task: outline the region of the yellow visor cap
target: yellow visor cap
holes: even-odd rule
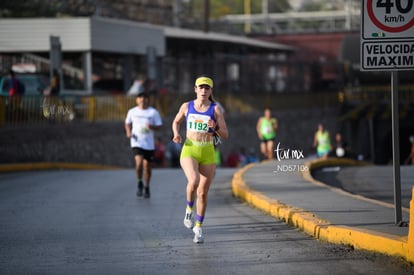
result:
[[[200,77],[196,79],[195,85],[198,86],[203,85],[207,85],[211,87],[212,89],[213,85],[213,80],[211,78],[207,77]]]

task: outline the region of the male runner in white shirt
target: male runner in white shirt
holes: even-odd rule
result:
[[[127,138],[130,138],[130,142],[135,158],[135,166],[138,184],[137,196],[142,196],[144,191],[144,198],[150,198],[150,191],[149,189],[152,169],[151,164],[155,150],[154,131],[160,129],[162,125],[162,121],[159,112],[154,108],[149,105],[149,94],[145,92],[141,92],[137,95],[136,102],[137,106],[130,109],[127,114],[125,121],[125,129]],[[143,180],[143,175],[144,177],[144,183]]]

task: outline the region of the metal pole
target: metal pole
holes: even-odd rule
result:
[[[271,33],[270,27],[269,24],[269,16],[268,1],[270,0],[262,0],[262,12],[264,20],[263,24],[264,28],[263,28],[265,33]]]
[[[179,0],[175,0],[172,5],[173,17],[173,26],[176,27],[180,27],[180,17],[179,19],[180,13],[181,1]]]
[[[92,94],[93,89],[92,84],[92,52],[90,51],[86,51],[84,52],[83,53],[83,66],[84,86],[85,90],[86,88],[87,94]]]
[[[58,72],[60,81],[59,82],[59,90],[62,91],[63,87],[63,81],[62,60],[62,54],[60,38],[59,36],[52,36],[51,34],[50,39],[50,60],[49,67],[50,75],[50,79],[53,79],[55,69]]]
[[[210,0],[204,0],[204,10],[203,27],[203,31],[205,32],[209,32],[209,26],[210,8]]]
[[[376,159],[375,152],[375,139],[374,124],[373,117],[371,116],[368,121],[369,125],[369,130],[370,146],[371,144],[370,149],[371,160],[374,164]]]
[[[398,71],[392,71],[391,80],[392,98],[392,126],[393,148],[393,168],[394,190],[395,218],[395,223],[399,225],[402,221],[401,198],[401,192],[400,171],[399,132],[399,113],[398,84]]]
[[[250,0],[244,0],[244,11],[246,18],[245,24],[244,26],[244,30],[246,34],[249,34],[251,31],[251,23],[250,19],[251,11],[251,4]]]

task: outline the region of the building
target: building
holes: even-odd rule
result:
[[[198,60],[220,57],[246,58],[250,55],[272,56],[284,56],[289,53],[293,52],[293,48],[279,44],[238,36],[166,27],[144,23],[95,16],[80,18],[42,18],[20,19],[0,19],[0,53],[2,57],[2,70],[7,70],[11,64],[7,64],[7,60],[16,61],[6,57],[13,56],[25,57],[27,61],[37,63],[39,68],[43,64],[48,62],[51,45],[51,37],[60,38],[62,66],[61,71],[83,81],[83,90],[91,93],[93,89],[93,82],[104,79],[111,79],[122,80],[122,90],[126,91],[135,76],[143,73],[149,78],[157,81],[159,85],[164,86],[164,82],[185,83],[197,74],[206,73],[213,73],[214,68],[201,64],[197,66],[184,66],[179,64],[183,59]],[[179,86],[174,88],[178,91],[187,90]]]

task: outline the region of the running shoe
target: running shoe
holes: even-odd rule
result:
[[[186,211],[184,219],[184,224],[186,228],[191,229],[194,227],[194,222],[192,216],[193,213],[192,212],[188,212]]]
[[[143,195],[143,185],[142,181],[139,181],[138,184],[138,189],[136,195],[139,197]]]
[[[194,234],[193,242],[196,243],[202,243],[204,242],[204,238],[202,230],[203,229],[199,226],[195,226],[194,228],[193,226],[193,231],[195,235]]]
[[[150,198],[150,191],[149,187],[145,187],[144,198]]]

